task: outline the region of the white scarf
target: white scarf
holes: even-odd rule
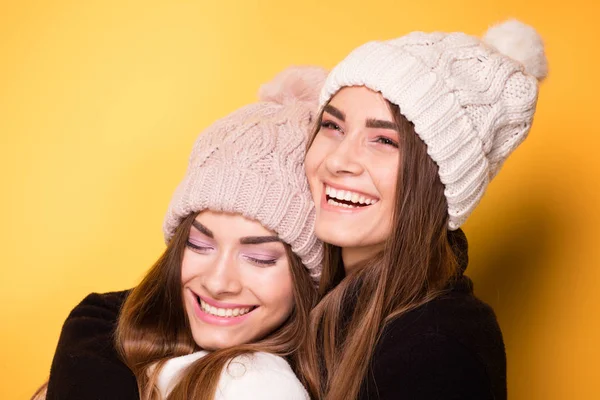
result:
[[[309,396],[305,389],[298,379],[285,359],[268,353],[259,352],[235,357],[222,372],[215,395],[215,400],[254,400],[258,399],[265,400],[310,400]],[[157,386],[162,396],[166,397],[177,383],[188,366],[200,358],[208,354],[208,351],[199,351],[191,354],[174,358],[167,361],[163,367],[157,379]]]

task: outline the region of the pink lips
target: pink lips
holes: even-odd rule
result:
[[[213,315],[205,312],[201,307],[195,293],[188,289],[187,292],[190,301],[192,302],[195,315],[202,321],[209,324],[221,326],[229,326],[236,325],[248,319],[251,314],[254,310],[251,311],[241,316],[233,317],[222,317]],[[203,297],[202,300],[211,305],[221,308],[240,308],[244,307],[246,308],[249,306],[235,305],[227,303],[222,303],[211,299],[209,300]]]

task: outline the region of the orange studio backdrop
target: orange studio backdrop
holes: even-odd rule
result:
[[[545,39],[551,74],[542,86],[538,111],[530,137],[510,158],[465,227],[471,245],[469,274],[475,281],[476,293],[495,308],[505,337],[508,360],[508,386],[510,399],[599,399],[600,321],[599,209],[600,139],[598,124],[600,6],[589,1],[575,0],[556,6],[545,0],[374,1],[342,0],[289,2],[273,0],[203,1],[20,1],[0,4],[0,161],[1,185],[0,208],[2,259],[0,282],[0,399],[27,399],[48,376],[50,364],[63,321],[74,306],[87,294],[133,287],[163,250],[161,224],[169,199],[184,171],[195,136],[214,120],[255,99],[258,86],[289,64],[316,64],[331,67],[355,47],[369,40],[393,38],[414,30],[462,31],[481,35],[490,24],[513,16],[536,27]]]

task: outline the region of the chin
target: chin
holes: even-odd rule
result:
[[[211,337],[205,334],[199,334],[197,335],[193,335],[196,343],[201,349],[209,351],[213,351],[232,347],[241,344],[231,338]]]
[[[348,235],[348,230],[338,229],[331,229],[331,225],[320,228],[316,227],[315,230],[315,234],[317,238],[324,242],[335,246],[342,247],[353,247],[358,246],[361,241],[360,238],[358,238]]]

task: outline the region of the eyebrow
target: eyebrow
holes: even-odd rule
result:
[[[240,239],[240,243],[243,244],[258,244],[274,242],[281,242],[280,238],[276,236],[257,236],[253,237],[244,237]]]
[[[324,112],[326,112],[341,120],[341,121],[345,121],[345,114],[341,111],[333,106],[329,104],[327,104],[324,108]]]
[[[207,228],[199,222],[195,220],[192,223],[193,226],[199,231],[207,236],[211,238],[214,238],[213,232]]]
[[[380,120],[371,118],[366,120],[366,127],[371,128],[391,129],[392,130],[398,131],[398,127],[394,122],[390,121]],[[324,112],[326,112],[341,120],[341,121],[345,121],[345,114],[340,110],[333,106],[329,104],[324,107]]]
[[[366,127],[371,128],[375,128],[390,129],[398,132],[398,128],[396,124],[394,122],[382,120],[372,119],[367,119],[366,123]]]
[[[250,236],[248,237],[244,237],[240,238],[240,243],[243,244],[251,244],[249,245],[275,242],[281,242],[281,239],[277,236]],[[192,224],[196,229],[210,238],[214,238],[214,233],[198,221],[194,220]]]

